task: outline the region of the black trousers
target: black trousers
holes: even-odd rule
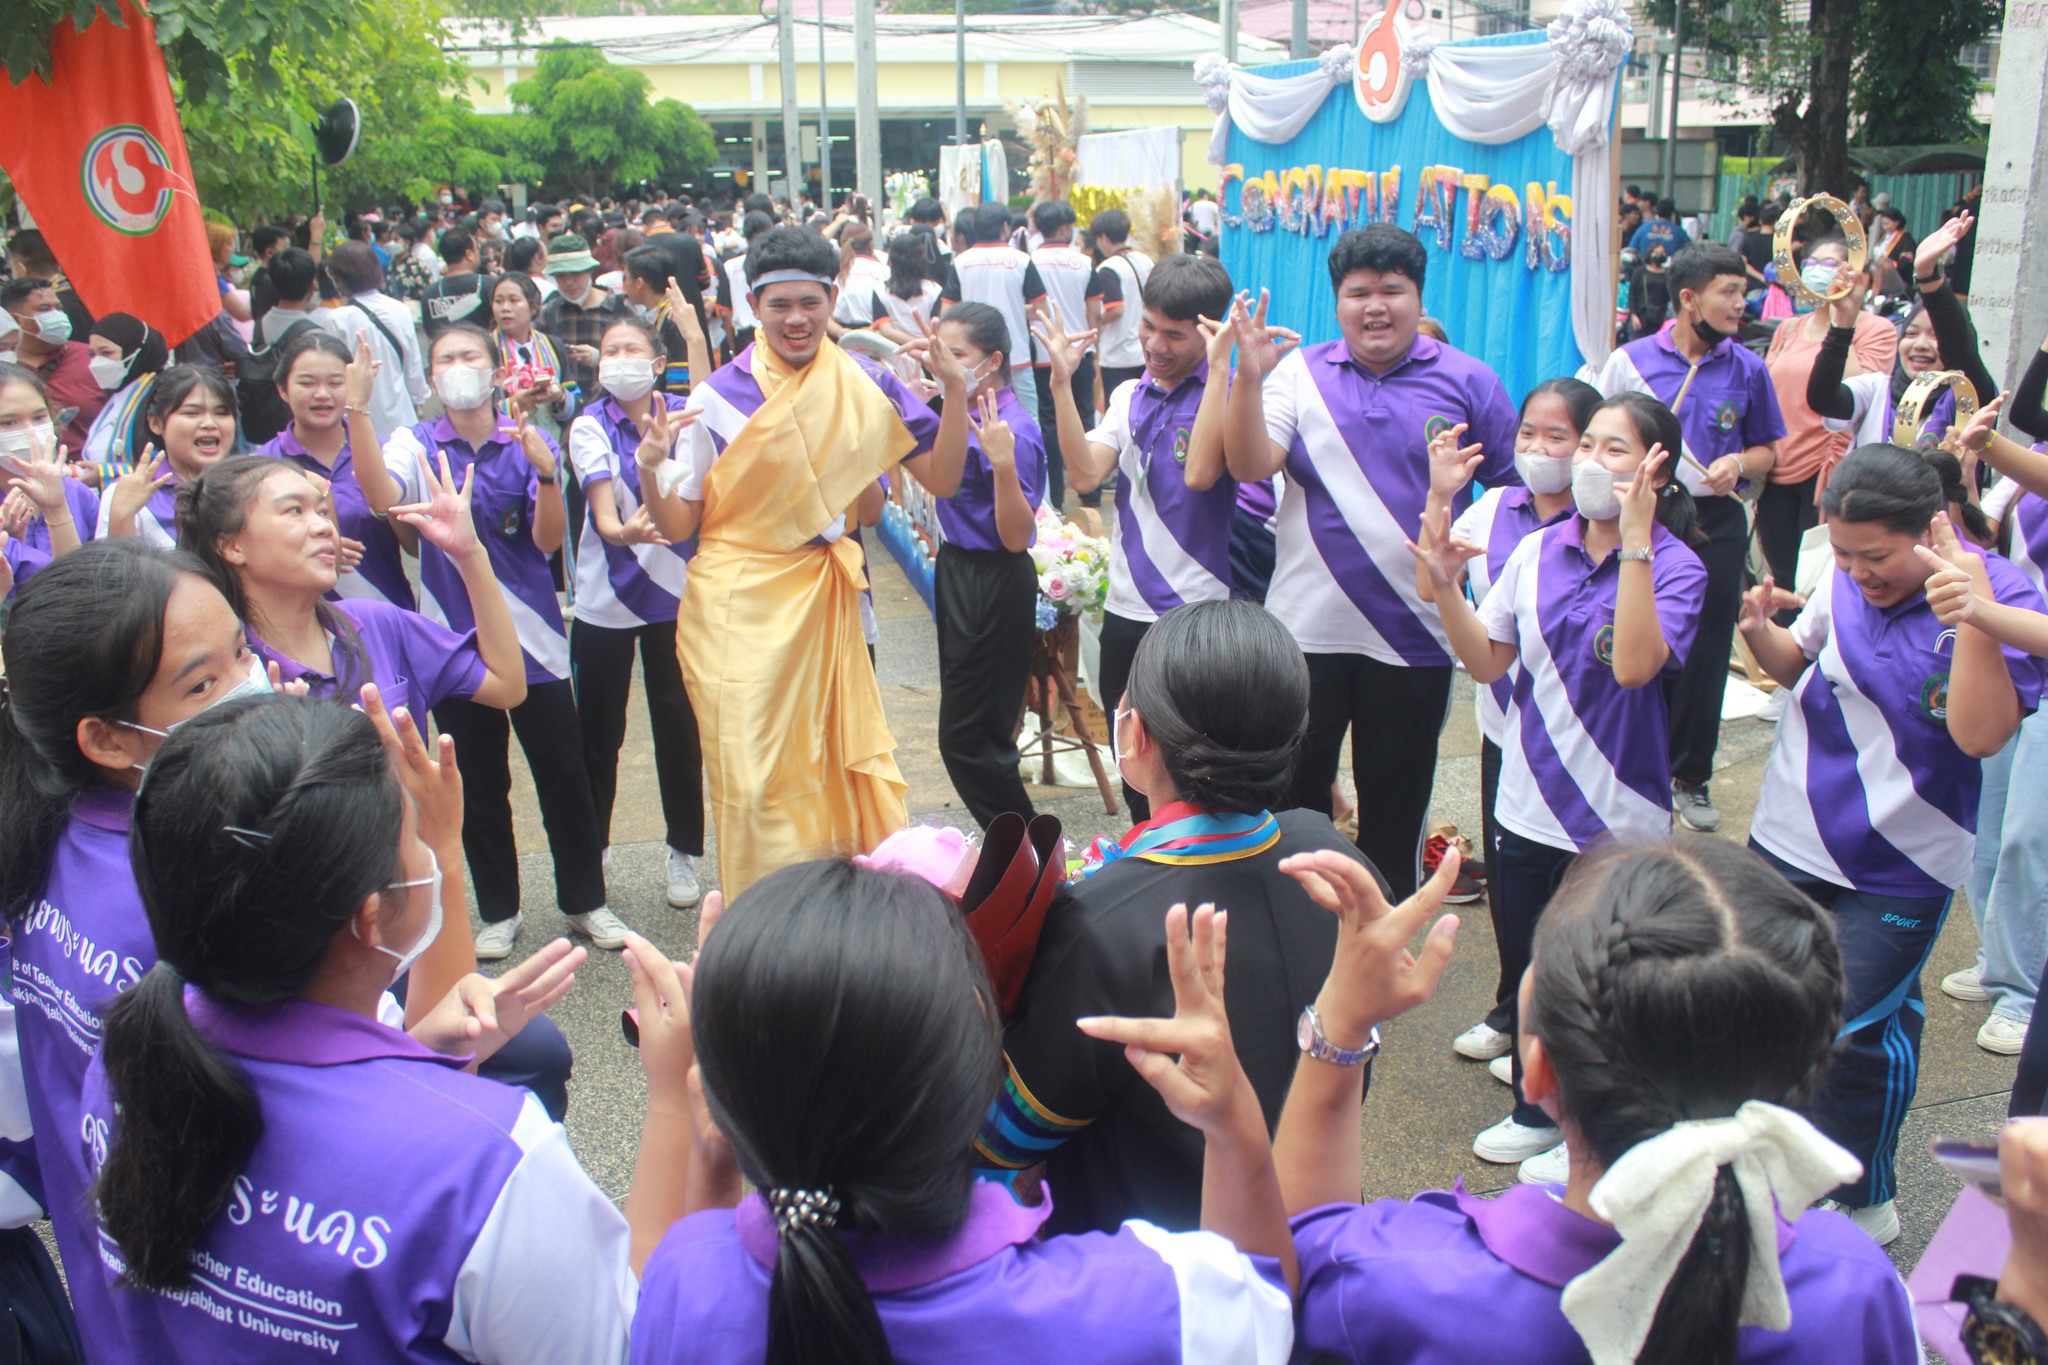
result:
[[[1264,605],[1276,563],[1277,541],[1275,532],[1267,526],[1264,519],[1240,506],[1235,511],[1229,549],[1232,577],[1232,597]]]
[[[668,847],[697,857],[702,855],[705,824],[702,753],[699,730],[679,667],[673,620],[631,628],[600,627],[578,619],[570,629],[571,664],[584,763],[600,836],[608,847],[617,790],[619,754],[625,738],[634,649],[637,641]]]
[[[1747,521],[1741,500],[1731,495],[1698,497],[1698,527],[1706,542],[1694,546],[1707,572],[1706,588],[1693,647],[1671,693],[1669,726],[1672,778],[1696,787],[1710,781],[1717,747],[1731,650],[1740,613],[1748,538]]]
[[[601,863],[602,843],[583,760],[582,745],[571,685],[566,680],[529,684],[527,700],[508,712],[463,699],[449,699],[432,712],[441,730],[453,737],[464,793],[463,845],[476,888],[478,915],[487,924],[514,918],[521,904],[518,858],[510,801],[509,743],[515,732],[532,775],[553,863],[558,907],[566,914],[586,913],[606,905],[606,891]]]
[[[1820,476],[1816,474],[1802,481],[1786,484],[1770,483],[1765,486],[1756,508],[1755,535],[1771,573],[1779,586],[1791,591],[1794,586],[1801,538],[1807,530],[1818,524],[1819,510],[1813,499]],[[1776,614],[1779,624],[1789,625],[1796,613],[1789,609]]]
[[[1049,367],[1038,374],[1038,419],[1047,447],[1047,504],[1057,512],[1063,507],[1065,486],[1064,462],[1058,450],[1056,413]],[[1094,424],[1093,388],[1096,370],[1096,356],[1091,352],[1082,358],[1071,377],[1070,388],[1084,431]]]
[[[935,566],[935,611],[940,673],[938,737],[941,758],[957,793],[975,820],[985,828],[997,815],[1012,810],[1028,820],[1035,814],[1019,771],[1019,754],[1015,739],[1036,643],[1037,576],[1027,552],[972,550],[949,544],[941,546]]]
[[[1490,740],[1482,739],[1480,778],[1482,809],[1482,855],[1488,869],[1486,890],[1490,919],[1494,930],[1500,966],[1495,1005],[1485,1018],[1486,1024],[1500,1032],[1511,1032],[1513,1024],[1512,1005],[1519,987],[1520,972],[1512,972],[1509,957],[1503,947],[1507,935],[1502,905],[1501,879],[1492,872],[1498,864],[1500,836],[1495,813],[1503,757],[1501,749]]]
[[[1153,623],[1130,620],[1105,611],[1099,638],[1099,663],[1097,679],[1103,694],[1096,698],[1108,717],[1113,731],[1115,712],[1120,708],[1136,651]],[[1150,818],[1149,800],[1126,782],[1121,789],[1134,824],[1143,822]]]
[[[1532,959],[1533,939],[1540,917],[1576,856],[1576,852],[1542,844],[1506,830],[1500,831],[1499,848],[1489,867],[1489,880],[1500,883],[1501,914],[1496,923],[1503,982],[1512,980],[1506,1000],[1507,1033],[1519,1035],[1519,984]],[[1523,1096],[1521,1085],[1522,1064],[1518,1044],[1511,1050],[1515,1121],[1533,1127],[1553,1126],[1554,1120]]]
[[[1409,667],[1386,663],[1361,654],[1306,654],[1311,683],[1309,724],[1296,774],[1293,805],[1330,814],[1344,737],[1350,730],[1359,812],[1358,847],[1388,881],[1395,901],[1411,896],[1419,882],[1423,833],[1431,797],[1438,741],[1448,710],[1453,671],[1450,666]]]

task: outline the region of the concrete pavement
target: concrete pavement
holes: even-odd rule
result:
[[[1386,1051],[1374,1068],[1361,1162],[1366,1197],[1404,1197],[1462,1179],[1474,1190],[1494,1190],[1514,1181],[1514,1169],[1481,1163],[1469,1153],[1473,1135],[1508,1112],[1508,1092],[1480,1066],[1453,1055],[1449,1041],[1488,1010],[1498,968],[1484,906],[1469,906],[1452,964],[1434,1000],[1383,1029]],[[1955,1003],[1937,990],[1941,975],[1970,964],[1976,946],[1973,928],[1960,898],[1923,978],[1928,1011],[1919,1088],[1906,1128],[1898,1166],[1904,1234],[1891,1250],[1901,1267],[1911,1267],[1959,1188],[1926,1154],[1932,1137],[1995,1134],[2003,1118],[2015,1061],[1986,1054],[1973,1041],[1989,1006]],[[630,1179],[645,1097],[636,1055],[622,1043],[618,1012],[630,1002],[630,981],[616,953],[594,953],[570,995],[551,1011],[573,1043],[577,1064],[567,1128],[585,1165],[609,1194],[623,1199]],[[871,554],[880,629],[877,669],[916,819],[966,823],[936,753],[937,677],[935,639],[929,615],[885,552]],[[695,946],[696,913],[666,907],[663,829],[642,702],[635,696],[612,834],[611,908],[673,956]],[[1433,820],[1453,822],[1478,839],[1478,742],[1466,683],[1462,678],[1440,749]],[[1712,792],[1724,818],[1722,837],[1744,837],[1774,730],[1760,721],[1725,725]],[[548,857],[528,774],[515,760],[515,805],[527,919],[518,950],[530,952],[563,923],[554,911]],[[1127,827],[1106,815],[1094,790],[1032,788],[1034,802],[1059,814],[1077,842]],[[704,867],[706,885],[714,884],[715,856]]]

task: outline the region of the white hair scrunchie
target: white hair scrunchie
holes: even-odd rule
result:
[[[1790,1109],[1752,1100],[1728,1118],[1682,1122],[1629,1150],[1604,1173],[1589,1196],[1593,1210],[1621,1234],[1621,1246],[1565,1286],[1561,1311],[1583,1339],[1594,1365],[1633,1365],[1646,1340],[1665,1291],[1694,1238],[1711,1201],[1719,1168],[1730,1167],[1744,1198],[1752,1247],[1739,1322],[1782,1331],[1791,1325],[1791,1314],[1778,1257],[1776,1211],[1787,1209],[1795,1217],[1821,1195],[1862,1175],[1861,1163]]]

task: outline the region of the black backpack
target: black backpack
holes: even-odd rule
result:
[[[240,415],[240,427],[245,439],[253,446],[267,442],[283,431],[293,418],[290,408],[277,387],[282,376],[281,360],[295,337],[319,324],[311,318],[295,320],[271,345],[252,349],[238,360],[236,370],[236,389]]]

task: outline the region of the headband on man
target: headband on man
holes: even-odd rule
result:
[[[756,293],[771,284],[786,282],[808,282],[820,284],[829,290],[837,286],[837,281],[833,278],[798,269],[789,268],[769,271],[749,283],[749,293]]]

